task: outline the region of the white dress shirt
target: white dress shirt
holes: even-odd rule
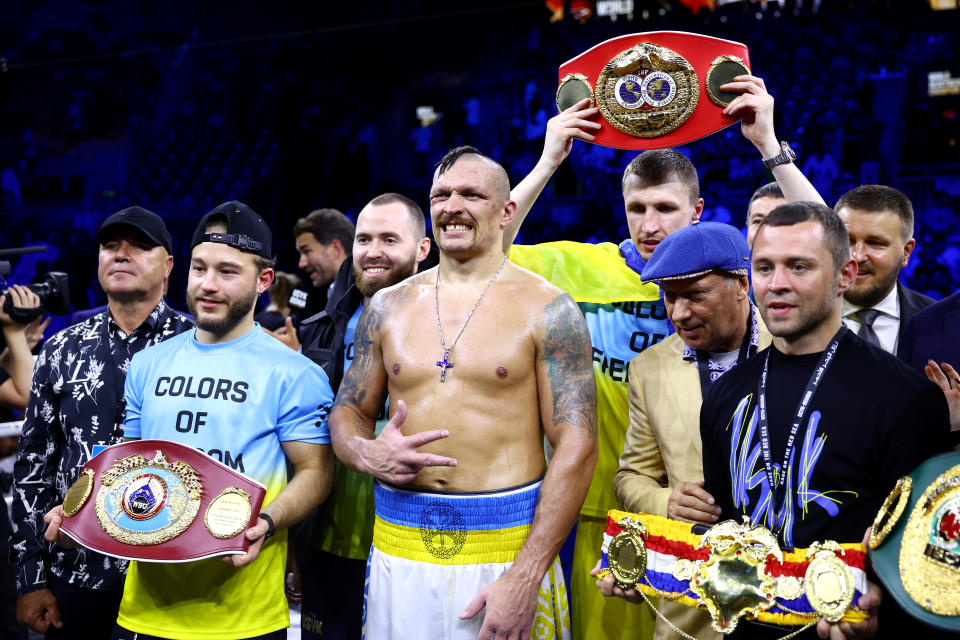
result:
[[[872,308],[880,312],[872,326],[880,342],[881,347],[889,353],[896,355],[900,323],[900,309],[897,284],[893,288],[890,293]],[[856,314],[862,307],[853,305],[844,299],[842,309],[843,322],[849,329],[855,333],[859,331],[861,325],[857,318]]]

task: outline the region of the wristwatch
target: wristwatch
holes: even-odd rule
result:
[[[791,147],[789,143],[785,141],[781,141],[781,153],[771,158],[761,160],[766,168],[771,169],[780,165],[794,162],[797,158],[796,154]]]
[[[258,517],[266,521],[268,525],[268,529],[264,537],[264,541],[270,538],[276,533],[276,528],[275,524],[273,520],[268,514],[261,512]]]

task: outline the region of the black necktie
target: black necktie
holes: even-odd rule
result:
[[[857,335],[869,344],[882,348],[878,337],[872,326],[877,317],[880,315],[880,312],[874,309],[863,309],[855,313],[861,325]]]

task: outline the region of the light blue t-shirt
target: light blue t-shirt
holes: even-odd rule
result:
[[[258,325],[242,336],[226,343],[208,345],[197,342],[194,330],[137,353],[131,361],[125,387],[126,410],[125,437],[172,440],[201,450],[219,461],[265,485],[268,490],[266,503],[286,484],[286,464],[281,442],[302,441],[317,444],[330,444],[327,419],[333,399],[327,376],[319,366],[268,335]]]
[[[327,376],[317,364],[268,335],[257,325],[241,337],[222,344],[208,345],[197,342],[194,330],[137,353],[131,361],[125,384],[126,406],[125,437],[172,440],[196,448],[266,486],[265,506],[269,504],[287,485],[287,466],[281,443],[294,440],[323,446],[331,441],[326,420],[333,400]],[[117,624],[131,631],[171,638],[205,638],[209,640],[258,636],[289,626],[288,607],[282,588],[286,562],[286,532],[282,530],[263,545],[256,560],[240,569],[217,558],[185,563],[132,563],[128,571]]]

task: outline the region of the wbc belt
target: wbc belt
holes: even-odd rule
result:
[[[602,42],[560,66],[556,103],[560,111],[589,96],[609,125],[595,134],[594,143],[610,147],[641,150],[678,146],[702,138],[736,122],[721,112],[739,93],[720,91],[719,86],[732,81],[734,77],[750,73],[748,48],[740,43],[692,33],[661,31],[626,35]]]
[[[601,551],[601,577],[612,573],[618,586],[625,589],[636,589],[647,595],[706,609],[710,612],[714,630],[724,634],[732,633],[742,617],[779,625],[809,625],[819,620],[855,622],[865,620],[868,614],[854,605],[868,588],[864,567],[866,551],[861,544],[814,543],[810,548],[784,552],[780,549],[775,536],[766,528],[729,520],[714,525],[703,536],[692,532],[693,525],[653,515],[610,511]]]
[[[249,548],[244,532],[256,523],[266,491],[265,487],[191,447],[165,440],[140,440],[118,444],[107,448],[88,462],[64,499],[61,530],[82,545],[104,554],[125,559],[158,562],[185,562],[222,555],[244,553]]]

